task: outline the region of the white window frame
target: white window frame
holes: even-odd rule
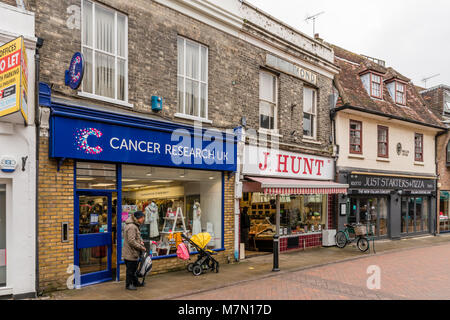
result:
[[[128,16],[106,6],[100,4],[94,1],[86,0],[81,0],[81,52],[84,48],[92,50],[92,93],[84,91],[83,84],[82,84],[81,89],[78,93],[80,96],[104,101],[115,104],[126,106],[133,108],[132,104],[128,103],[129,96],[128,89]],[[115,26],[114,31],[115,46],[114,50],[115,50],[114,54],[109,53],[102,50],[96,49],[95,22],[95,11],[96,5],[110,11],[114,11],[114,22]],[[115,63],[114,70],[114,98],[107,97],[96,94],[95,82],[96,62],[95,53],[98,52],[114,58]],[[84,32],[84,2],[88,2],[92,4],[92,33],[93,35],[92,46],[85,45]],[[125,56],[118,56],[117,30],[118,27],[117,20],[118,13],[125,17],[125,22],[124,38],[125,46]],[[125,60],[125,67],[124,100],[117,99],[118,93],[118,88],[117,73],[118,65],[117,63],[118,59]]]
[[[396,104],[405,105],[406,105],[406,85],[397,81],[395,81],[395,100]],[[402,98],[403,100],[404,101],[400,101],[397,99],[400,92],[403,96]],[[403,86],[403,92],[398,90],[398,86]]]
[[[305,93],[305,90],[310,90],[314,92],[314,106],[312,111],[315,111],[312,113],[308,113],[304,111],[305,102],[303,102],[303,122],[305,118],[305,113],[306,113],[313,116],[314,117],[313,122],[313,134],[312,136],[308,136],[304,135],[305,140],[306,139],[317,140],[317,119],[318,111],[317,113],[318,103],[317,90],[313,88],[305,86],[303,89]],[[305,95],[303,92],[303,97],[305,97]],[[303,126],[302,128],[302,133],[303,131]]]
[[[208,117],[208,107],[209,85],[209,48],[206,46],[199,43],[178,35],[177,38],[177,65],[178,63],[178,39],[182,39],[184,48],[183,49],[184,66],[183,75],[178,73],[178,66],[177,69],[177,96],[179,91],[178,84],[178,77],[183,78],[183,84],[184,88],[183,95],[183,103],[182,112],[180,112],[178,105],[178,112],[174,115],[177,117],[197,121],[212,123]],[[199,79],[190,78],[186,76],[186,43],[188,42],[197,46],[198,46],[199,54],[199,60],[198,69]],[[192,115],[186,114],[186,80],[194,81],[199,83],[198,102],[197,111],[199,116]],[[201,51],[202,47],[206,49],[206,61],[205,66],[206,70],[205,81],[201,81],[201,58],[202,60]],[[201,117],[201,109],[200,111],[201,103],[201,84],[206,85],[205,110],[205,117]],[[179,103],[177,100],[177,104]]]
[[[259,97],[258,112],[258,116],[259,130],[261,133],[274,134],[278,135],[278,76],[275,74],[271,72],[263,70],[260,70],[258,76],[260,80],[260,73],[264,73],[269,75],[275,79],[275,86],[274,91],[275,95],[274,100],[276,101],[269,101],[261,98],[259,91],[258,92]],[[261,101],[274,105],[274,120],[273,129],[269,129],[261,127],[261,105],[260,103]],[[259,89],[261,85],[259,82],[259,86],[258,89]]]
[[[371,97],[378,99],[383,99],[383,80],[382,76],[379,75],[374,73],[370,73],[370,93]],[[374,95],[374,84],[376,84],[380,86],[380,96],[378,96]],[[380,81],[379,83],[374,81],[373,77],[379,77]]]

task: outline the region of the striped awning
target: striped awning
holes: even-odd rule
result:
[[[273,178],[251,177],[246,178],[261,184],[261,188],[265,194],[278,195],[276,194],[285,195],[302,195],[325,194],[346,194],[350,185],[340,184],[330,181],[315,181],[305,180],[285,179]]]

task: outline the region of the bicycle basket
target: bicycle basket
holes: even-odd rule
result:
[[[367,235],[367,229],[365,225],[357,225],[356,227],[355,225],[354,231],[355,229],[355,234],[358,236],[362,236]]]

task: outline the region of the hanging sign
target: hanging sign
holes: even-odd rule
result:
[[[65,85],[70,87],[70,88],[74,90],[78,89],[81,84],[83,77],[84,77],[85,63],[83,54],[80,52],[76,52],[73,56],[70,63],[69,68],[69,69],[65,71]]]
[[[20,37],[8,43],[7,43],[0,47],[0,117],[21,113],[25,122],[27,122],[28,108],[28,104],[27,100],[28,94],[28,80],[27,55],[25,50],[23,37]]]

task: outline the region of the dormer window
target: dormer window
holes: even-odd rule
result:
[[[395,101],[397,104],[406,105],[406,94],[405,85],[401,83],[397,82],[396,83],[396,90]]]
[[[375,74],[371,74],[371,96],[377,98],[382,99],[382,93],[381,76]]]

